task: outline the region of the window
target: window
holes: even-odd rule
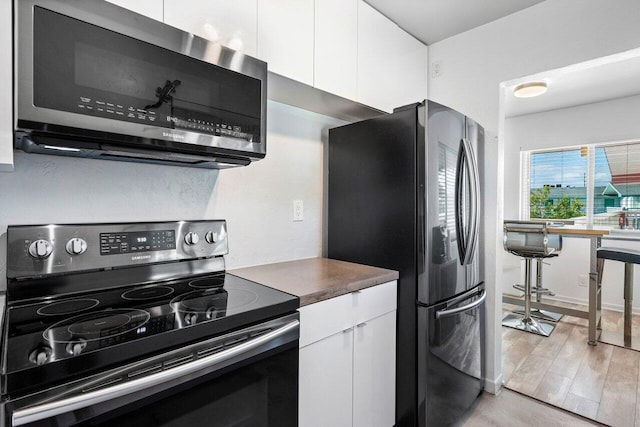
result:
[[[545,151],[522,152],[522,193],[523,201],[521,218],[572,219],[578,222],[593,223],[594,225],[629,228],[640,228],[640,142],[621,144],[602,144]]]
[[[558,151],[530,153],[530,170],[529,185],[530,193],[529,214],[530,218],[545,218],[564,219],[584,216],[587,197],[587,153],[580,149],[572,149]]]

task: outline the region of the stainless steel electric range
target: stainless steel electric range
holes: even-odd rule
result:
[[[0,423],[7,426],[34,425],[60,426],[64,425],[171,426],[197,425],[218,426],[297,426],[299,301],[296,297],[226,273],[223,255],[228,253],[226,222],[222,221],[20,226],[9,226],[7,233],[7,290],[0,305],[3,318]]]

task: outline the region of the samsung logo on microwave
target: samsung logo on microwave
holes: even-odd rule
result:
[[[163,131],[162,135],[165,137],[171,137],[175,139],[185,140],[184,139],[186,138],[182,135],[169,132],[165,132]]]
[[[132,256],[131,260],[142,260],[149,259],[152,257],[149,255],[140,255],[138,256]]]

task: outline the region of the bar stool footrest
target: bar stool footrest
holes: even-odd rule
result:
[[[541,310],[536,308],[532,308],[530,313],[532,317],[552,322],[558,322],[564,315],[560,313],[550,312],[551,311]],[[520,315],[524,315],[524,308],[519,308],[511,311],[514,313]]]

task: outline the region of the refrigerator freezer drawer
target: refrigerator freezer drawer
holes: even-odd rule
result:
[[[446,302],[434,306],[418,308],[420,345],[425,347],[419,364],[421,384],[419,388],[420,394],[419,411],[420,425],[447,425],[454,424],[472,404],[483,389],[484,320],[484,290],[481,285],[472,292],[469,298],[463,299],[458,298],[456,302],[447,306]]]

